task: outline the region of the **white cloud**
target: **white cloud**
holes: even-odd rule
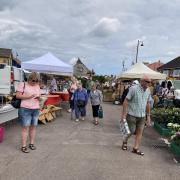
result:
[[[70,58],[69,64],[73,65],[76,64],[78,58],[74,57],[71,59]]]
[[[21,19],[12,20],[6,19],[0,19],[0,25],[1,23],[0,30],[0,39],[3,40],[7,40],[13,37],[14,36],[21,34],[27,34],[31,35],[33,32],[33,36],[35,36],[41,33],[49,33],[49,29],[41,25],[30,23]]]
[[[126,41],[125,46],[129,48],[136,47],[139,39],[140,43],[143,43],[144,45],[144,41],[148,38],[145,36],[141,36],[143,37],[130,41],[127,42]]]
[[[180,1],[176,0],[165,0],[161,1],[153,0],[148,1],[140,0],[113,0],[109,1],[99,0],[45,0],[33,0],[29,1],[19,0],[0,0],[0,47],[12,48],[19,53],[23,60],[29,60],[40,56],[49,51],[53,53],[59,58],[67,62],[73,62],[72,57],[84,57],[83,61],[89,68],[93,68],[98,73],[113,74],[120,73],[122,66],[122,61],[126,56],[126,69],[135,58],[136,48],[138,39],[144,41],[144,47],[139,50],[138,59],[152,62],[160,59],[165,62],[179,56],[180,48],[179,37],[180,39],[180,25],[179,21]]]
[[[169,56],[174,55],[176,54],[176,53],[172,51],[170,51],[166,53],[168,54],[166,55],[171,55]]]
[[[113,18],[103,17],[104,18],[100,19],[98,23],[94,25],[94,26],[91,32],[94,35],[100,37],[104,37],[109,36],[117,32],[118,32],[118,31],[120,27],[120,23],[118,19],[117,18]]]

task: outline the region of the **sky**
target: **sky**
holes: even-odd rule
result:
[[[159,60],[165,64],[180,55],[180,22],[179,18],[180,6],[180,0],[163,0],[159,1],[155,0],[90,0],[33,0],[29,1],[21,0],[0,0],[0,47],[5,48],[12,48],[15,56],[17,51],[19,58],[23,61],[27,61],[41,56],[48,52],[52,53],[57,57],[67,63],[74,64],[78,57],[82,60],[85,65],[90,69],[94,69],[95,73],[101,75],[120,74],[123,69],[122,65],[124,61],[124,69],[128,69],[135,60],[138,40],[143,41],[144,46],[139,46],[138,62],[147,62],[151,63]]]

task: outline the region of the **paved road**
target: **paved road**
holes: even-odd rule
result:
[[[121,108],[122,107],[106,103],[104,105],[105,117],[98,126],[94,126],[91,122],[91,113],[90,109],[85,122],[74,122],[70,120],[70,114],[63,112],[63,116],[59,117],[54,121],[45,125],[39,125],[36,140],[37,150],[25,155],[19,150],[20,138],[20,126],[16,123],[8,123],[6,126],[6,133],[4,142],[0,146],[0,180],[121,180],[146,180],[180,180],[180,166],[173,161],[173,156],[160,140],[158,134],[151,128],[146,128],[142,144],[142,149],[145,153],[144,157],[139,156],[131,153],[133,142],[133,138],[129,143],[129,150],[125,152],[121,150],[121,145],[122,139],[119,134],[118,123]]]

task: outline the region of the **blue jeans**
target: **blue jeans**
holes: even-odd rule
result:
[[[19,117],[21,122],[21,125],[24,127],[28,127],[32,125],[32,126],[36,126],[38,125],[39,109],[34,109],[20,108],[18,112]]]

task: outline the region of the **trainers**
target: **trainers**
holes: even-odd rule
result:
[[[83,116],[81,119],[83,122],[85,120]]]
[[[77,122],[80,120],[78,119],[74,120]]]
[[[71,109],[69,109],[68,112],[71,113]]]

